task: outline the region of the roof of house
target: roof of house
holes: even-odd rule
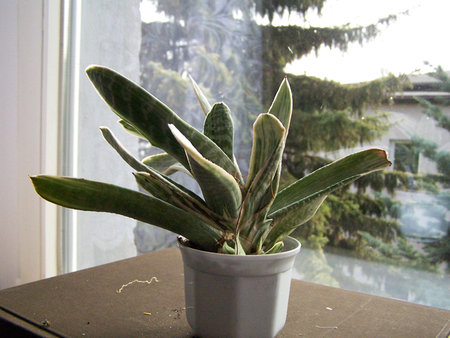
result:
[[[427,74],[421,74],[419,75],[410,75],[409,79],[413,87],[404,91],[395,93],[394,96],[394,100],[397,102],[417,102],[413,99],[416,97],[432,100],[437,98],[448,97],[450,98],[450,92],[438,91],[435,85],[441,81]],[[445,72],[450,76],[450,70]]]

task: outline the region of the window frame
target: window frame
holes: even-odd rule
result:
[[[408,173],[414,174],[418,174],[419,172],[421,156],[420,153],[416,154],[415,155],[416,158],[412,159],[416,162],[415,165],[415,171],[407,171],[401,168],[399,168],[397,153],[397,148],[396,150],[397,145],[404,145],[413,147],[411,140],[403,139],[391,139],[390,141],[391,145],[390,147],[392,150],[392,163],[393,161],[392,169]]]
[[[0,38],[3,44],[2,61],[4,75],[1,79],[2,88],[8,88],[1,93],[0,102],[6,102],[5,107],[8,111],[2,114],[3,136],[8,145],[4,151],[4,163],[0,183],[6,192],[2,199],[0,230],[2,234],[0,288],[9,287],[56,275],[58,271],[58,207],[45,202],[37,196],[27,176],[41,173],[58,174],[59,134],[59,82],[61,5],[59,1],[39,0],[29,1],[23,0],[11,2],[1,2],[0,6],[5,29]]]

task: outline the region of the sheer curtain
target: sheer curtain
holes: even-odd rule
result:
[[[129,150],[137,154],[138,144],[135,138],[127,134],[117,123],[117,118],[98,95],[85,74],[85,68],[92,64],[102,65],[115,69],[138,83],[140,72],[139,53],[141,41],[141,26],[139,8],[139,0],[115,1],[101,0],[99,1],[66,1],[66,22],[70,25],[67,33],[67,52],[66,65],[69,69],[65,85],[67,100],[65,114],[66,155],[64,168],[65,174],[112,183],[133,189],[137,188],[130,169],[108,144],[104,140],[99,130],[99,126],[108,126]],[[77,212],[64,209],[66,215],[63,227],[63,252],[66,271],[76,270],[101,264],[136,255],[133,236],[134,220],[110,214],[98,213]]]

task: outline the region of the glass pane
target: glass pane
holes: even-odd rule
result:
[[[253,15],[251,6],[238,6],[231,1],[200,2],[186,1],[184,6],[178,6],[178,2],[170,1],[161,2],[141,1],[142,26],[141,65],[141,84],[149,91],[164,102],[187,122],[199,130],[203,130],[204,116],[189,82],[189,75],[201,86],[211,103],[223,101],[229,106],[234,122],[234,154],[244,177],[247,175],[250,153],[252,124],[256,116],[262,109],[262,30],[253,21],[243,19]],[[139,252],[144,252],[175,244],[176,236],[144,223],[138,223],[136,230],[136,244]],[[201,194],[200,189],[185,174],[176,174],[175,179],[195,192]],[[155,150],[143,141],[140,152],[142,157],[152,154]]]
[[[394,165],[393,169],[396,170],[411,173],[417,174],[419,161],[419,153],[415,151],[413,145],[409,143],[400,142],[396,142],[394,147],[394,152],[395,156],[394,161]]]
[[[330,195],[314,217],[292,234],[301,240],[303,248],[296,265],[295,278],[446,308],[450,308],[446,294],[450,280],[448,272],[449,231],[448,188],[450,154],[449,107],[450,89],[448,75],[450,52],[441,41],[434,39],[436,32],[449,30],[445,16],[450,6],[444,1],[298,1],[166,1],[136,0],[110,3],[105,1],[82,2],[80,24],[80,59],[77,175],[109,182],[137,189],[130,170],[99,136],[98,125],[108,125],[133,154],[141,159],[159,150],[130,136],[119,127],[115,117],[97,96],[81,70],[89,64],[96,63],[109,66],[138,82],[198,129],[202,130],[204,117],[189,83],[189,74],[195,79],[211,102],[223,101],[229,105],[234,118],[236,159],[246,177],[251,145],[251,129],[257,115],[267,110],[280,82],[287,75],[293,91],[294,111],[284,157],[282,185],[285,186],[333,160],[360,149],[379,147],[389,150],[393,166],[384,172],[369,175]],[[77,268],[88,266],[170,246],[175,243],[175,236],[152,226],[115,216],[78,213],[75,237]],[[200,194],[199,188],[184,174],[176,173],[174,179]]]
[[[117,122],[117,118],[98,95],[85,74],[85,68],[92,64],[101,64],[118,70],[135,81],[139,82],[140,72],[139,54],[141,39],[141,27],[139,9],[139,0],[131,0],[117,2],[105,1],[66,1],[66,18],[71,24],[68,41],[72,45],[70,57],[68,60],[71,73],[71,102],[67,105],[72,109],[71,124],[73,136],[70,140],[72,147],[68,162],[72,162],[65,170],[71,175],[115,184],[133,189],[138,189],[129,167],[105,141],[99,129],[100,126],[108,126],[131,152],[138,153],[138,144],[135,138],[124,132]],[[89,267],[136,255],[133,231],[136,224],[134,220],[110,214],[82,212],[69,212],[73,216],[65,218],[70,221],[65,224],[64,229],[68,236],[64,251],[67,271]]]

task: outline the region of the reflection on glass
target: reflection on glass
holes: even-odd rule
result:
[[[381,76],[380,72],[378,79],[351,85],[300,75],[288,74],[294,94],[294,114],[285,154],[283,180],[285,185],[355,148],[376,145],[391,150],[394,169],[382,174],[375,174],[357,182],[352,188],[340,191],[329,197],[314,219],[307,223],[295,234],[306,246],[320,251],[306,251],[299,260],[298,276],[309,280],[448,308],[447,302],[438,302],[446,265],[448,258],[438,252],[448,250],[448,244],[441,243],[448,235],[448,206],[444,195],[448,182],[448,163],[441,158],[448,156],[449,133],[439,121],[422,110],[428,104],[437,104],[435,97],[449,90],[433,76]],[[203,116],[191,103],[195,101],[188,85],[187,75],[192,75],[208,94],[211,101],[226,101],[237,118],[236,146],[241,167],[248,162],[250,128],[255,115],[265,109],[286,69],[295,73],[295,62],[315,51],[323,52],[323,46],[342,50],[372,39],[398,24],[421,4],[416,2],[379,10],[371,16],[364,12],[355,24],[326,27],[309,25],[308,17],[317,21],[316,13],[322,10],[326,18],[327,6],[337,9],[335,1],[313,3],[305,1],[296,3],[256,1],[218,1],[206,3],[187,0],[182,7],[177,1],[142,1],[141,6],[142,18],[141,83],[177,111],[183,111],[183,118],[202,129]],[[148,234],[154,232],[151,226],[139,224],[135,233],[146,238],[145,245],[149,245]],[[436,291],[430,298],[419,290],[424,284]],[[409,288],[398,292],[413,275],[416,283]],[[440,152],[441,170],[435,164],[438,148]],[[344,5],[362,9],[354,2],[344,1]],[[141,151],[146,154],[153,150],[141,144]],[[396,268],[387,268],[380,263],[388,263]],[[435,156],[429,156],[434,143]],[[436,279],[430,277],[439,272]]]
[[[399,143],[395,143],[395,147],[394,152],[395,156],[394,161],[394,169],[400,171],[417,174],[419,161],[419,153],[414,151],[415,150],[412,144],[408,143],[403,143],[397,142]]]
[[[387,297],[443,308],[449,310],[450,306],[448,299],[448,287],[450,283],[450,276],[446,274],[439,274],[421,269],[410,268],[405,266],[393,265],[360,259],[347,250],[337,249],[329,250],[325,253],[303,248],[301,254],[296,260],[293,278],[300,279],[335,287]]]
[[[240,167],[245,169],[249,159],[252,125],[257,114],[268,109],[268,105],[283,77],[288,76],[294,95],[294,112],[286,148],[282,181],[284,186],[356,148],[381,147],[389,150],[393,164],[392,169],[360,179],[352,186],[330,195],[315,217],[294,233],[307,249],[300,255],[296,277],[317,282],[448,308],[450,303],[444,296],[448,284],[449,236],[449,204],[448,192],[450,155],[449,110],[450,85],[447,74],[443,69],[450,69],[450,65],[442,64],[443,70],[437,67],[443,59],[435,58],[439,64],[414,73],[426,60],[423,56],[426,41],[420,42],[417,36],[431,37],[432,33],[414,34],[414,43],[407,46],[421,52],[407,51],[408,63],[398,64],[397,57],[406,49],[398,43],[398,31],[405,42],[423,13],[447,12],[445,2],[432,3],[418,0],[401,2],[384,1],[362,6],[360,1],[235,1],[231,0],[209,1],[141,0],[139,7],[141,16],[140,83],[201,131],[204,117],[190,88],[188,76],[192,76],[212,102],[226,101],[234,115],[236,156]],[[133,230],[138,253],[174,245],[176,236],[140,222]],[[138,144],[141,158],[153,153],[154,149],[147,143]],[[430,52],[429,57],[447,53],[438,46],[426,45]],[[401,68],[409,65],[413,56],[419,57],[410,69]],[[396,74],[383,76],[380,67]],[[325,69],[329,69],[330,79],[322,74]],[[177,173],[176,180],[189,180]],[[192,182],[191,189],[199,193],[199,189]],[[346,59],[353,60],[348,67],[344,67]],[[397,44],[388,43],[395,35]],[[434,22],[429,25],[435,29],[438,23]],[[334,74],[348,77],[333,78]]]

